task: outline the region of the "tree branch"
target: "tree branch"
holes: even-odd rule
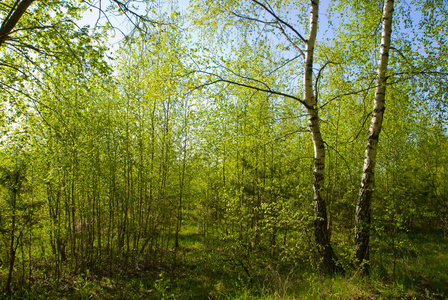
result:
[[[294,32],[305,44],[307,41],[293,26],[286,22],[275,14],[272,9],[269,8],[260,2],[256,0],[250,0],[260,6],[272,16],[280,23],[284,25]]]
[[[315,102],[318,103],[318,83],[323,70],[329,64],[338,64],[331,61],[326,61],[324,65],[319,69],[318,74],[316,77],[314,89],[315,91]]]
[[[230,10],[227,10],[226,12],[236,17],[247,20],[259,23],[279,29],[284,37],[285,37],[292,46],[299,51],[302,57],[306,57],[303,51],[297,44],[292,41],[286,32],[282,25],[282,24],[286,24],[286,23],[277,17],[273,17],[277,20],[273,21],[266,21],[256,18],[240,14]],[[268,9],[270,8],[263,8],[270,13],[272,15],[273,15],[272,10]],[[295,31],[297,35],[298,33],[293,29],[291,30]]]
[[[269,75],[271,75],[278,70],[282,68],[291,62],[297,59],[300,56],[296,56],[291,59],[286,60],[284,63],[277,67],[273,70],[270,73],[269,71]]]
[[[261,88],[259,87],[237,82],[222,78],[218,75],[203,71],[198,72],[213,76],[218,77],[218,79],[211,82],[208,82],[198,86],[193,89],[198,89],[219,83],[227,83],[233,85],[244,87],[254,90],[271,94],[281,96],[295,100],[299,102],[305,106],[307,109],[308,107],[304,100],[301,99],[295,96],[287,94],[273,90],[268,86],[265,83],[266,88]]]
[[[29,6],[35,1],[33,0],[23,0],[19,2],[18,3],[19,0],[14,4],[10,12],[4,21],[1,28],[0,29],[0,47],[7,40],[9,35]]]
[[[371,86],[371,83],[374,81],[372,80],[368,87],[363,89],[358,90],[345,93],[341,94],[338,95],[332,98],[320,107],[320,109],[322,108],[331,102],[341,97],[350,95],[354,95],[371,90],[371,89],[376,88],[376,84],[375,86]]]

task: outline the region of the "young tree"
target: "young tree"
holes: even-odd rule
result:
[[[248,44],[253,41],[254,45],[261,48],[269,45],[268,38],[274,31],[278,33],[285,39],[274,46],[290,55],[290,46],[294,51],[294,57],[285,59],[272,70],[266,70],[272,77],[272,74],[288,65],[288,71],[295,72],[291,66],[299,66],[290,63],[301,57],[303,61],[303,80],[300,87],[303,93],[303,98],[299,98],[284,87],[285,91],[280,91],[267,84],[262,75],[256,78],[248,76],[236,68],[223,67],[217,58],[211,59],[221,74],[207,70],[200,71],[209,75],[209,81],[203,86],[218,83],[231,84],[281,97],[290,98],[295,100],[302,104],[307,113],[309,129],[314,147],[314,159],[313,182],[315,219],[314,224],[314,235],[321,261],[321,265],[326,272],[333,273],[338,269],[336,256],[331,246],[328,228],[327,212],[324,189],[325,183],[325,144],[322,138],[320,127],[318,97],[315,87],[317,78],[313,78],[315,48],[318,25],[319,1],[310,1],[308,28],[306,28],[306,22],[302,15],[300,19],[308,34],[306,39],[289,19],[286,12],[290,5],[283,5],[278,1],[261,1],[253,0],[246,3],[242,1],[237,4],[231,1],[220,1],[212,3],[208,1],[198,1],[195,9],[205,13],[194,17],[199,25],[207,24],[211,28],[222,27],[222,43],[233,42],[231,38],[225,39],[231,30],[239,31],[238,26],[243,25],[241,37],[237,43]],[[258,58],[262,61],[268,54],[260,54]],[[305,6],[294,3],[301,10],[306,10]],[[264,35],[265,39],[258,39],[253,36]],[[256,34],[252,26],[256,26],[259,30]],[[203,6],[208,6],[204,11]]]
[[[0,170],[0,183],[6,188],[9,198],[7,201],[11,208],[11,225],[9,229],[9,247],[8,251],[9,257],[9,269],[5,287],[5,292],[10,292],[13,272],[19,240],[19,235],[17,232],[18,220],[17,216],[18,212],[18,199],[23,186],[23,182],[25,179],[25,167],[19,163],[12,167],[10,166],[2,166]]]
[[[394,0],[386,0],[384,4],[383,12],[382,33],[380,55],[380,59],[378,65],[378,75],[372,116],[365,156],[362,179],[356,209],[356,217],[355,244],[357,245],[356,256],[358,262],[361,266],[365,265],[364,270],[368,273],[369,248],[371,213],[371,202],[374,185],[374,174],[376,159],[378,148],[378,143],[382,125],[385,106],[386,83],[387,77],[387,69],[389,58],[389,51],[391,39],[392,25],[392,19],[394,7]]]

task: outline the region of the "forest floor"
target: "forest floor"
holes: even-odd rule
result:
[[[427,234],[406,234],[392,251],[385,249],[378,249],[372,260],[372,270],[370,276],[361,276],[355,271],[349,271],[342,275],[331,277],[324,276],[305,268],[299,271],[297,267],[288,271],[280,272],[268,267],[253,274],[251,281],[242,268],[233,263],[228,263],[215,256],[201,244],[201,236],[196,232],[183,232],[182,241],[183,246],[177,253],[175,262],[166,263],[163,267],[138,269],[124,271],[117,269],[112,276],[99,275],[92,271],[86,270],[77,274],[67,274],[58,280],[42,277],[23,290],[1,295],[5,299],[448,299],[448,238],[443,232]]]

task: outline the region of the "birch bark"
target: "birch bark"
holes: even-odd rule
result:
[[[312,137],[314,148],[314,165],[313,180],[314,202],[315,219],[314,220],[314,230],[315,238],[318,248],[319,254],[322,260],[322,267],[329,273],[335,273],[337,269],[336,260],[336,256],[331,246],[329,231],[327,227],[327,219],[326,204],[324,196],[325,160],[325,146],[321,135],[316,97],[313,90],[313,67],[314,47],[316,39],[318,20],[319,0],[311,0],[310,25],[310,29],[309,36],[305,45],[305,67],[303,83],[304,87],[304,99],[308,114],[308,124]]]
[[[369,247],[371,214],[371,202],[374,186],[374,171],[378,146],[379,137],[381,130],[385,107],[386,77],[388,63],[392,26],[392,21],[394,0],[386,0],[383,9],[382,36],[380,50],[380,58],[378,66],[378,75],[372,116],[365,156],[362,179],[357,202],[355,222],[356,222],[355,234],[356,256],[359,264],[363,267],[367,274],[369,270],[368,259],[369,261]]]

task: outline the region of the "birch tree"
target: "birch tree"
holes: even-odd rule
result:
[[[291,76],[295,76],[303,70],[302,77],[302,84],[295,82],[297,90],[292,91],[285,86],[277,89],[267,84],[266,77],[254,78],[246,76],[241,70],[241,66],[223,67],[217,58],[211,58],[217,69],[225,70],[219,75],[210,68],[198,70],[209,76],[204,86],[221,83],[235,85],[280,97],[293,99],[301,103],[307,115],[308,126],[314,146],[313,171],[314,234],[321,262],[321,266],[327,273],[334,273],[338,268],[336,262],[336,256],[332,248],[327,223],[327,213],[324,193],[325,171],[325,144],[322,137],[319,121],[319,109],[317,95],[315,88],[318,78],[314,78],[313,71],[315,67],[314,62],[316,39],[318,27],[319,1],[310,1],[308,6],[301,6],[298,2],[285,4],[279,1],[263,1],[254,0],[246,2],[242,1],[237,3],[229,1],[197,1],[193,11],[202,11],[203,15],[195,18],[199,26],[207,25],[203,31],[222,28],[221,34],[226,37],[232,35],[231,30],[237,30],[241,24],[247,30],[235,39],[244,43],[251,40],[259,41],[254,36],[268,35],[272,34],[276,39],[280,35],[283,39],[275,47],[295,56],[278,63],[277,67],[272,70],[266,70],[266,73],[272,74],[288,65]],[[291,21],[288,16],[288,9],[298,9],[301,13],[298,21]],[[293,70],[290,64],[299,58],[303,58],[302,63],[293,64],[297,69]],[[266,39],[265,45],[257,45],[262,52],[269,39]],[[305,11],[309,8],[309,18],[306,22]],[[303,94],[303,98],[296,96],[299,89]],[[303,30],[296,28],[298,23],[303,26]],[[301,30],[307,32],[307,37],[301,34]],[[260,53],[260,59],[265,59],[264,55]],[[233,39],[228,39],[227,42],[233,43]]]
[[[319,252],[322,258],[324,267],[331,273],[335,271],[337,267],[335,262],[336,256],[330,244],[330,236],[327,225],[327,215],[324,191],[325,175],[325,145],[321,133],[319,122],[319,118],[317,102],[317,97],[313,88],[313,66],[314,48],[316,40],[318,21],[319,5],[319,1],[311,1],[311,6],[309,35],[305,45],[305,70],[303,79],[304,91],[304,104],[308,113],[308,122],[314,147],[314,165],[313,182],[314,200],[315,218],[314,223],[315,237]]]
[[[380,59],[378,65],[378,75],[372,116],[365,156],[362,179],[357,202],[356,211],[355,245],[357,245],[356,258],[361,265],[365,264],[365,271],[368,272],[369,249],[370,227],[371,218],[370,211],[371,202],[374,185],[374,173],[378,146],[379,136],[381,131],[385,106],[385,100],[387,73],[387,69],[389,57],[389,51],[391,40],[392,24],[392,20],[394,5],[394,0],[386,0],[384,4],[382,22],[382,33],[380,53]]]

